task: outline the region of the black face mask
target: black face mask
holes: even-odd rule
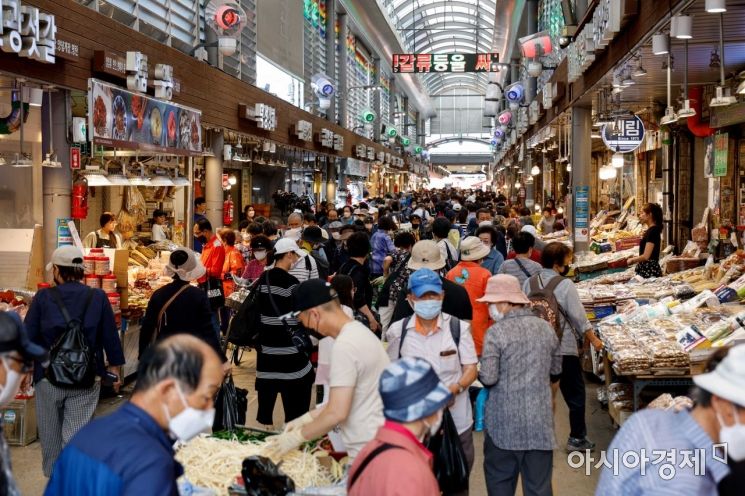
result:
[[[208,240],[206,236],[202,235],[201,235],[197,237],[197,241],[198,239],[202,244],[207,243]]]
[[[564,267],[559,273],[561,276],[565,276],[569,273],[570,269],[569,265],[565,266]]]

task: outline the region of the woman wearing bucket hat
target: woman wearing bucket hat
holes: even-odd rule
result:
[[[471,236],[464,239],[461,243],[461,261],[445,275],[447,279],[465,288],[468,294],[473,311],[473,318],[471,324],[471,329],[477,353],[481,354],[485,332],[490,323],[487,305],[478,301],[485,293],[488,278],[492,276],[489,271],[481,266],[482,260],[489,255],[490,251],[481,241],[478,237]]]
[[[141,356],[150,345],[174,334],[190,334],[204,341],[215,350],[224,362],[227,362],[212,324],[209,304],[206,293],[197,287],[191,285],[191,281],[196,280],[205,274],[205,269],[195,252],[187,248],[181,248],[172,253],[165,268],[165,273],[173,278],[172,282],[156,290],[150,299],[142,322],[139,341],[139,356]]]
[[[441,423],[443,411],[453,397],[450,391],[439,379],[431,365],[421,358],[408,357],[389,364],[380,377],[379,390],[383,405],[384,425],[379,429],[375,438],[366,445],[356,458],[349,472],[348,483],[348,496],[364,496],[374,494],[405,494],[409,496],[427,496],[441,494],[432,470],[432,455],[422,443],[427,436],[437,431]]]
[[[517,279],[512,276],[500,274],[489,278],[485,294],[479,301],[488,305],[490,315],[494,323],[487,332],[480,364],[479,379],[489,392],[485,411],[484,470],[489,494],[514,494],[519,475],[523,482],[523,493],[527,495],[552,495],[551,482],[553,450],[556,446],[553,423],[551,382],[556,382],[561,371],[560,344],[552,327],[532,311],[529,300],[523,292]]]

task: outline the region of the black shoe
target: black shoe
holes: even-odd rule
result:
[[[586,438],[577,438],[569,437],[566,447],[566,451],[569,453],[573,452],[578,451],[594,450],[596,445],[590,441]]]

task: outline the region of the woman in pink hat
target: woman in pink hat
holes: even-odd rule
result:
[[[558,381],[562,362],[559,341],[554,330],[548,322],[535,314],[517,279],[512,275],[500,274],[489,278],[484,296],[477,301],[488,304],[490,316],[494,323],[487,331],[480,363],[479,379],[489,392],[485,413],[484,468],[488,494],[514,494],[520,475],[523,483],[523,495],[550,496],[552,492],[551,482],[553,451],[556,447],[553,424],[551,383]]]

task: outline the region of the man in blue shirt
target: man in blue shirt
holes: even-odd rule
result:
[[[711,372],[694,377],[696,406],[692,410],[679,412],[650,409],[636,413],[623,426],[612,442],[605,456],[606,466],[601,475],[595,495],[718,495],[717,485],[729,472],[727,457],[736,462],[745,459],[745,344],[731,349],[726,358]]]
[[[200,219],[206,218],[206,199],[203,197],[197,197],[194,201],[194,213],[193,220],[195,225]],[[202,252],[203,243],[195,236],[193,239],[194,246],[194,251],[198,253]]]
[[[181,334],[167,338],[150,347],[143,355],[138,366],[138,380],[131,400],[111,415],[95,420],[79,431],[62,452],[55,466],[45,492],[45,496],[66,495],[86,496],[103,495],[178,495],[176,480],[183,474],[183,468],[174,458],[173,444],[175,439],[185,442],[212,427],[214,416],[213,399],[223,381],[222,363],[213,349],[203,341],[190,335]]]

